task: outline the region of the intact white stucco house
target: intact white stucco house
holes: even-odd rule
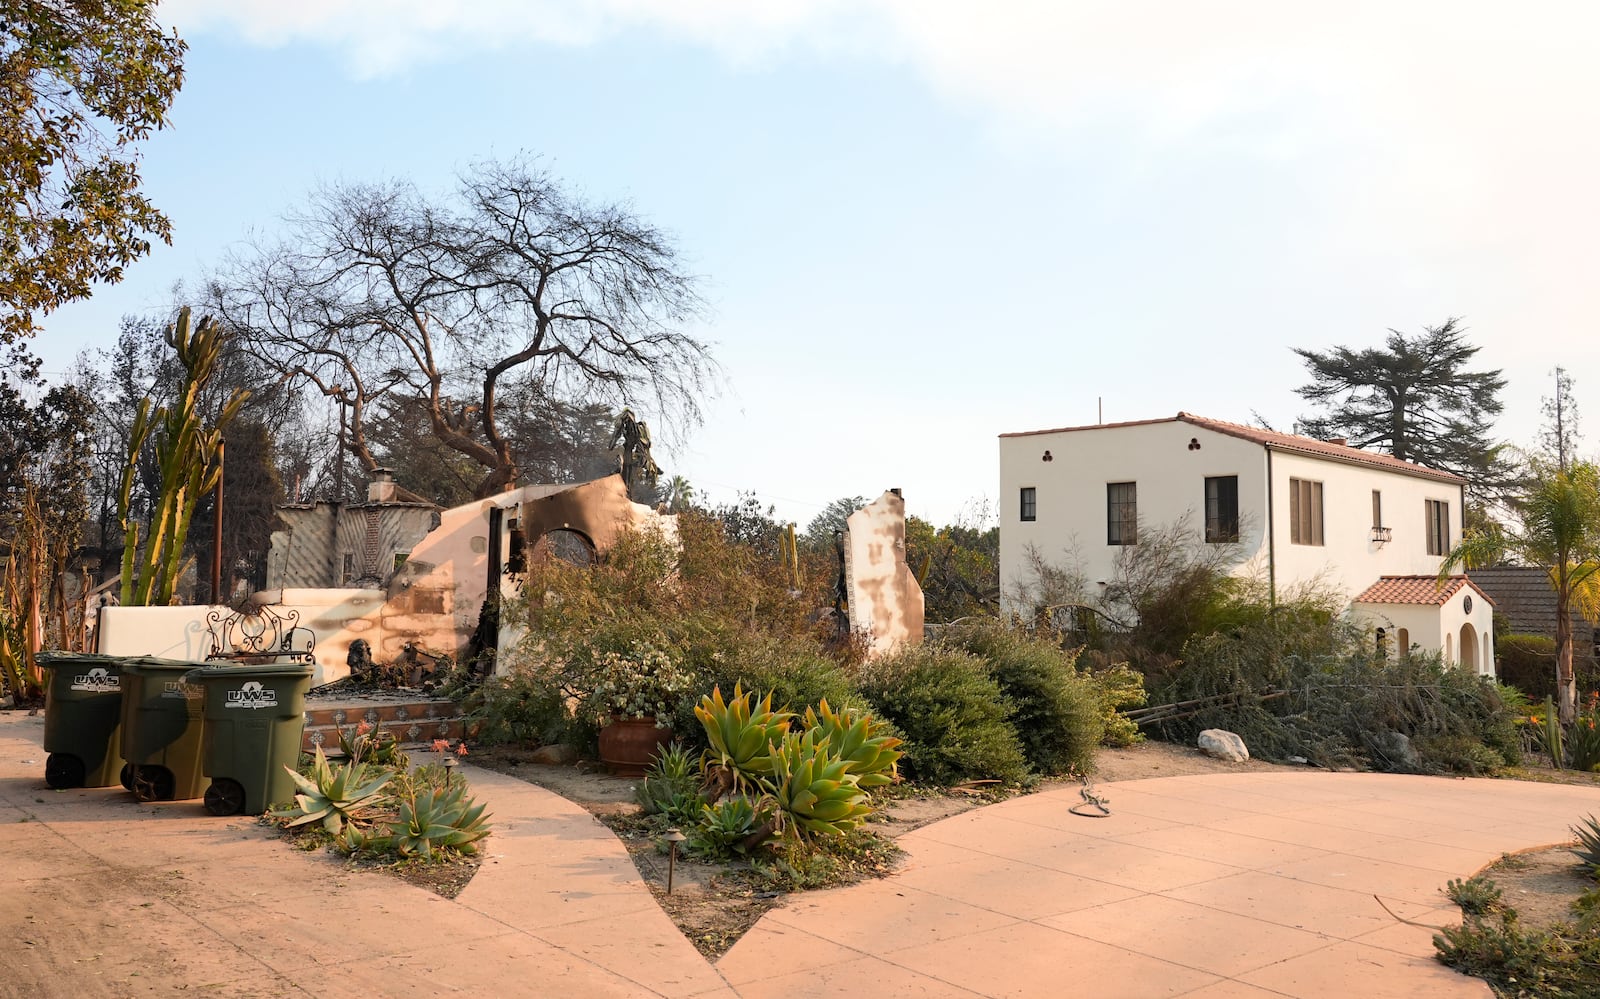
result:
[[[1092,588],[1113,579],[1118,551],[1137,542],[1139,531],[1187,522],[1196,545],[1230,544],[1239,558],[1235,571],[1260,575],[1274,601],[1300,585],[1315,584],[1340,594],[1391,656],[1415,645],[1485,674],[1492,674],[1492,601],[1463,575],[1440,590],[1435,580],[1444,556],[1460,539],[1465,482],[1458,476],[1345,445],[1180,413],[1176,417],[1000,434],[1000,574],[1007,603],[1027,570],[1030,549],[1051,562],[1075,562]]]

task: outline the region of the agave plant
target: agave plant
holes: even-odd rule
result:
[[[770,798],[753,799],[743,796],[735,796],[710,805],[703,805],[698,821],[690,833],[688,847],[693,854],[709,858],[719,858],[746,853],[773,835],[780,823],[774,819]]]
[[[393,775],[389,772],[368,781],[367,767],[355,762],[337,766],[330,765],[322,749],[317,746],[311,775],[305,776],[285,766],[300,791],[295,796],[295,804],[273,812],[274,817],[291,819],[284,824],[288,827],[304,825],[320,820],[329,833],[339,837],[347,825],[366,818],[373,809],[383,803],[382,790]]]
[[[1600,879],[1600,824],[1593,816],[1589,816],[1581,823],[1572,829],[1579,842],[1572,852],[1596,877]]]
[[[770,693],[758,705],[754,705],[754,693],[747,694],[737,682],[732,699],[725,702],[717,686],[694,710],[706,733],[710,746],[702,758],[707,771],[708,785],[716,790],[706,796],[714,801],[731,789],[749,790],[762,784],[773,771],[773,748],[787,736],[794,715],[789,711],[772,711]]]
[[[858,825],[872,810],[849,762],[837,757],[828,741],[818,741],[817,732],[813,730],[800,735],[790,734],[776,748],[772,775],[773,799],[799,834],[841,835]]]
[[[824,698],[817,710],[807,709],[804,721],[806,730],[817,732],[816,740],[819,744],[826,740],[832,753],[847,763],[862,789],[869,790],[892,783],[898,776],[897,761],[904,754],[897,748],[904,741],[888,734],[888,726],[865,712],[847,707],[835,713]]]
[[[438,849],[453,849],[465,854],[476,853],[478,841],[490,833],[484,804],[477,804],[465,796],[465,786],[420,791],[412,797],[401,801],[398,819],[390,828],[387,837],[394,849],[403,857],[431,858]]]
[[[698,781],[690,754],[679,742],[661,750],[636,789],[635,796],[645,814],[665,814],[674,822],[686,823],[698,820],[702,803],[697,791]]]

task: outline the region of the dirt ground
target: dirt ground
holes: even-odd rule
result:
[[[1573,918],[1572,903],[1582,893],[1595,887],[1595,883],[1568,849],[1559,847],[1508,855],[1479,873],[1493,881],[1502,891],[1501,904],[1516,910],[1524,926],[1530,929],[1546,927]]]

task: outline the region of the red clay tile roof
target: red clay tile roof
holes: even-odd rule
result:
[[[1407,462],[1388,455],[1316,439],[1271,431],[1260,428],[1202,417],[1181,411],[1174,417],[1000,434],[1002,438],[1157,424],[1182,421],[1215,432],[1254,442],[1268,448],[1304,454],[1349,463],[1359,464],[1454,484],[1464,484],[1465,480],[1451,473]]]
[[[1388,604],[1408,604],[1442,606],[1464,587],[1469,587],[1493,607],[1495,602],[1465,575],[1451,575],[1441,589],[1435,575],[1385,575],[1355,598],[1353,603]]]

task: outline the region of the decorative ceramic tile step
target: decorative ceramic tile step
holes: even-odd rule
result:
[[[460,740],[464,733],[464,723],[458,706],[449,700],[424,700],[415,701],[377,700],[320,701],[308,703],[302,750],[310,752],[320,744],[326,753],[338,754],[340,729],[350,736],[363,721],[392,733],[406,746],[429,745],[436,739]]]

